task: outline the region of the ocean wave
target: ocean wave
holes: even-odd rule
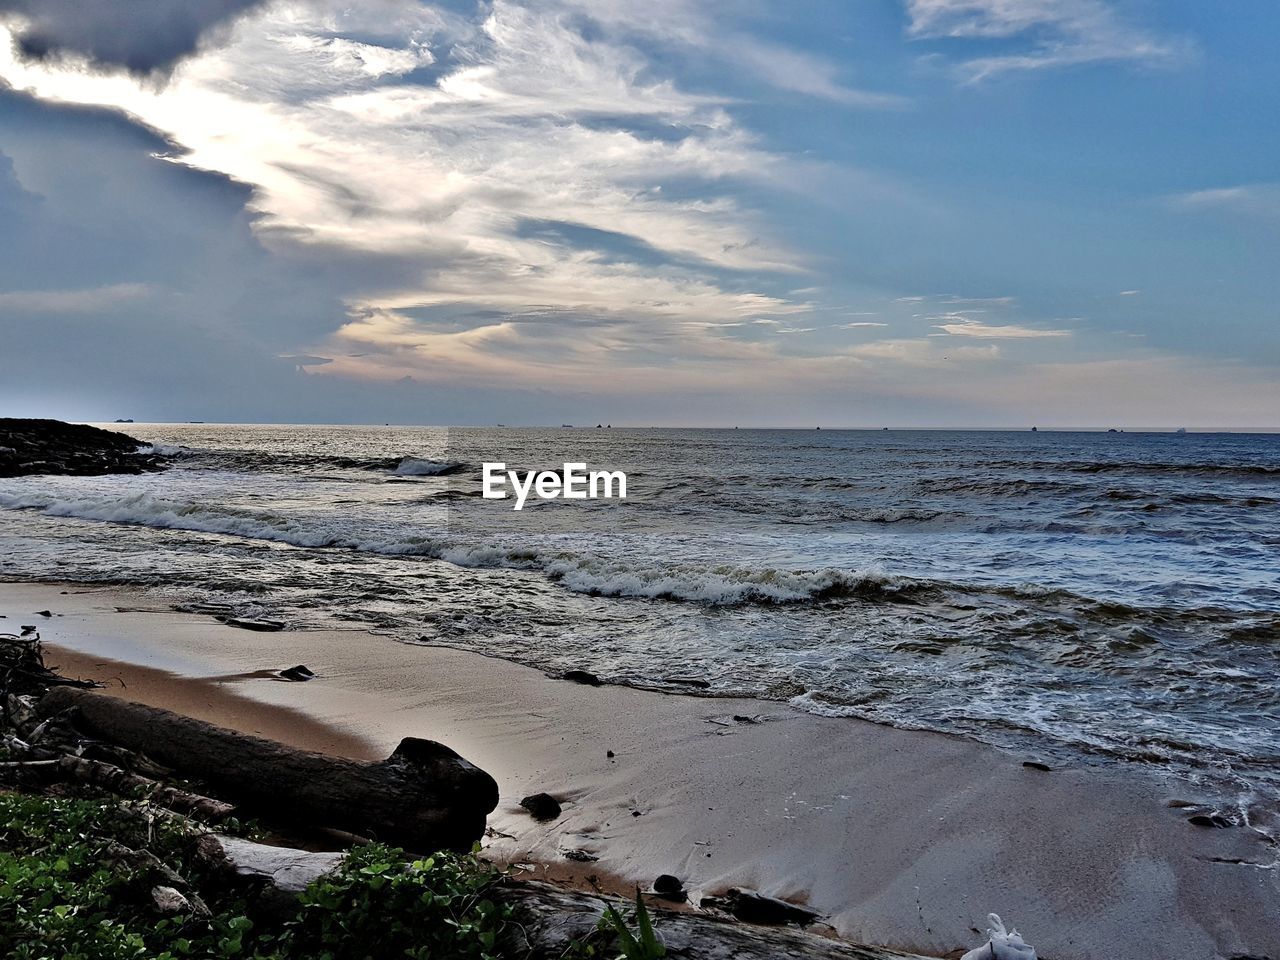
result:
[[[396,475],[405,476],[436,476],[453,474],[464,468],[464,464],[453,461],[440,461],[410,457],[404,457],[396,466],[393,471]]]
[[[451,460],[439,460],[417,456],[353,457],[334,454],[299,454],[251,449],[224,449],[198,448],[158,443],[142,445],[138,451],[185,462],[188,467],[196,468],[225,469],[248,472],[274,472],[305,473],[320,469],[332,469],[387,473],[400,476],[419,477],[450,475],[466,469],[466,464]]]
[[[318,531],[312,531],[292,519],[259,511],[247,511],[224,507],[215,508],[200,504],[168,501],[145,492],[122,497],[70,499],[61,499],[45,494],[12,495],[0,493],[0,509],[37,511],[52,516],[164,529],[223,534],[310,547],[334,545],[334,538]]]
[[[158,443],[147,443],[139,446],[137,452],[141,454],[149,454],[171,459],[184,457],[194,452],[189,448],[183,446]]]
[[[1040,461],[994,460],[986,463],[986,467],[996,469],[1015,469],[1045,471],[1062,471],[1085,474],[1101,474],[1122,473],[1145,474],[1200,475],[1257,479],[1280,479],[1280,465],[1255,463],[1187,462],[1128,460],[1101,461],[1081,460],[1046,460]]]
[[[922,588],[922,583],[875,572],[855,572],[833,569],[806,571],[746,568],[730,565],[703,567],[691,565],[665,565],[639,566],[575,558],[547,564],[544,569],[546,573],[571,590],[598,596],[629,597],[689,601],[718,606],[749,603],[784,604],[831,600],[842,598],[887,599],[904,598]]]
[[[793,570],[727,565],[672,564],[657,558],[626,561],[606,560],[571,552],[502,543],[457,542],[431,533],[389,538],[336,530],[268,512],[166,500],[146,492],[119,497],[61,499],[47,494],[0,494],[0,509],[36,511],[50,516],[201,533],[220,534],[287,544],[304,548],[340,548],[390,556],[416,556],[441,560],[463,567],[513,569],[540,572],[570,591],[589,595],[671,600],[720,605],[747,604],[786,604],[844,599],[907,601],[932,586],[929,582],[891,576],[877,571],[850,571],[837,569]]]

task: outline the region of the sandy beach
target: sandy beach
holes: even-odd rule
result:
[[[1093,768],[1038,770],[1022,766],[1025,759],[955,737],[809,715],[772,702],[663,695],[623,687],[582,687],[512,663],[448,649],[409,646],[360,631],[247,632],[120,590],[11,582],[0,586],[0,630],[34,623],[63,673],[109,681],[107,692],[312,749],[356,757],[384,756],[408,734],[441,740],[494,775],[502,790],[488,853],[558,877],[604,873],[647,886],[660,873],[676,873],[697,897],[738,885],[806,902],[848,938],[940,956],[979,943],[986,913],[995,911],[1017,926],[1048,960],[1172,960],[1275,955],[1280,951],[1280,884],[1273,851],[1248,829],[1203,829],[1186,822],[1195,796],[1125,770]],[[520,797],[543,790],[562,799],[563,815],[538,825],[517,805]],[[303,662],[319,675],[308,683],[277,682],[264,672]],[[565,860],[566,850],[598,857],[587,865]]]

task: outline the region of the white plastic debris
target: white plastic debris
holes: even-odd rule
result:
[[[1026,943],[1016,929],[1007,929],[999,916],[993,913],[988,915],[988,920],[991,925],[988,931],[990,938],[988,943],[965,954],[960,960],[1037,960],[1035,949]]]

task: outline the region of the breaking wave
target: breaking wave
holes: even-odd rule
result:
[[[513,569],[540,572],[570,591],[598,596],[658,599],[718,605],[751,604],[787,604],[853,599],[907,602],[932,586],[928,582],[891,576],[875,571],[860,572],[835,569],[801,570],[664,562],[659,558],[624,561],[600,559],[564,550],[527,548],[500,543],[459,543],[429,531],[408,536],[390,536],[341,529],[262,511],[166,500],[145,492],[121,497],[61,499],[45,494],[0,494],[0,509],[36,511],[48,516],[231,536],[282,543],[303,548],[345,549],[390,556],[416,556],[441,560],[463,567]]]
[[[467,469],[466,464],[450,460],[438,460],[415,456],[355,457],[327,454],[310,455],[248,449],[212,449],[155,443],[141,446],[138,452],[154,454],[192,469],[224,469],[242,471],[305,473],[319,469],[389,473],[400,476],[441,476],[454,474]]]
[[[436,476],[453,474],[462,469],[464,465],[456,462],[448,461],[439,461],[409,457],[403,457],[393,470],[396,475],[405,476]]]

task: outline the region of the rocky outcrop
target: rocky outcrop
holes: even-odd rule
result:
[[[31,475],[96,475],[116,473],[138,474],[163,469],[162,459],[153,454],[138,452],[144,443],[128,435],[81,424],[72,424],[50,419],[26,419],[0,418],[0,477]]]

